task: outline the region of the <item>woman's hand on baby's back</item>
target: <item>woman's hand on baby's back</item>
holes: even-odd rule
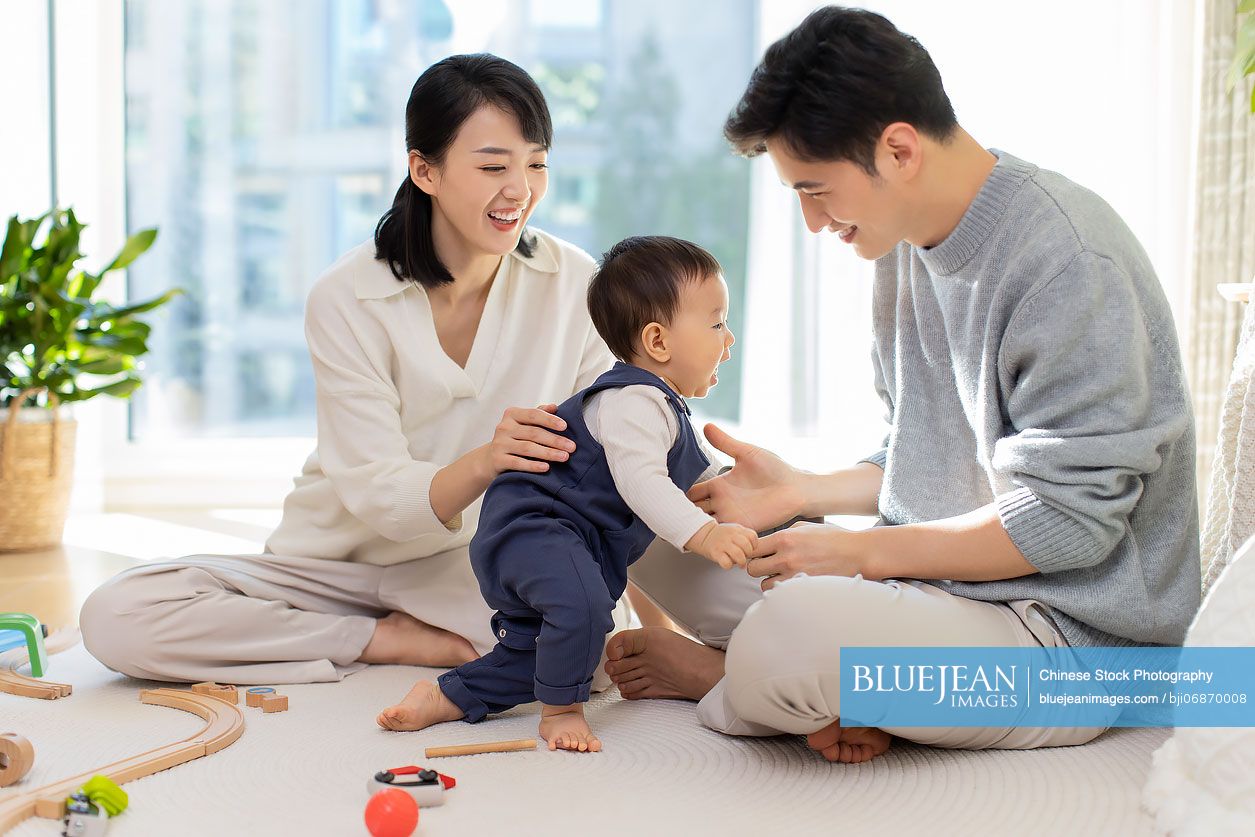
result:
[[[565,421],[556,415],[557,405],[548,404],[535,408],[512,407],[506,410],[496,428],[491,442],[482,448],[489,479],[508,470],[542,473],[549,469],[548,462],[566,461],[575,449],[575,443],[560,434],[567,426]]]
[[[712,520],[690,538],[685,548],[689,551],[699,554],[726,570],[736,566],[744,566],[757,545],[757,535],[753,530],[735,523],[718,523]]]
[[[759,531],[771,529],[798,515],[803,505],[802,473],[771,452],[732,437],[713,424],[707,424],[704,429],[706,437],[713,446],[734,459],[734,466],[730,471],[694,486],[688,493],[689,499],[720,522],[735,522]]]

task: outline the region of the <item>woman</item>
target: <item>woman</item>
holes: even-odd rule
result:
[[[595,262],[581,250],[526,225],[545,193],[552,124],[541,90],[520,67],[491,55],[448,57],[422,73],[405,109],[409,173],[371,240],[345,254],[318,279],[308,299],[305,328],[317,384],[317,445],[284,504],[283,518],[260,556],[194,556],[127,570],[92,593],[80,617],[85,646],[106,665],[131,676],[164,680],[282,683],[331,681],[373,662],[452,667],[491,649],[490,617],[466,558],[482,494],[495,475],[505,470],[543,471],[573,449],[552,406],[590,383],[614,361],[588,319],[584,293]]]

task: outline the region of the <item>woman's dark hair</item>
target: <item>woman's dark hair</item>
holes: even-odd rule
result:
[[[874,149],[886,125],[903,121],[937,140],[947,141],[958,125],[937,69],[927,51],[916,39],[902,32],[883,16],[864,10],[830,6],[813,11],[797,28],[770,46],[752,74],[746,90],[724,125],[724,135],[738,153],[750,157],[765,153],[768,138],[781,139],[791,152],[805,161],[852,161],[875,177]]]
[[[682,239],[665,236],[639,236],[622,240],[605,253],[589,284],[587,302],[593,324],[614,355],[628,363],[635,353],[637,340],[643,328],[652,321],[670,325],[679,305],[680,292],[686,284],[697,283],[721,274],[721,267],[713,255],[697,245]]]
[[[483,105],[491,105],[516,117],[523,138],[547,149],[552,145],[552,121],[541,90],[523,68],[490,54],[453,55],[432,65],[415,81],[406,106],[406,148],[422,155],[429,163],[440,164],[464,122]],[[437,256],[431,230],[432,218],[432,198],[417,187],[407,175],[396,194],[392,207],[382,216],[375,230],[375,258],[387,262],[393,274],[400,280],[414,280],[429,288],[454,282],[453,277]],[[525,257],[531,256],[535,240],[524,229],[516,249]]]

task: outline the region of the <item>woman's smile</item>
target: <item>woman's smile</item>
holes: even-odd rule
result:
[[[527,208],[523,208],[491,209],[486,214],[493,227],[502,232],[512,232],[518,227]]]

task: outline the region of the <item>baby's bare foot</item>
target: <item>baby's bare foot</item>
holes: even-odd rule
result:
[[[584,717],[583,704],[574,704],[567,706],[543,706],[539,729],[540,736],[546,740],[551,751],[559,749],[583,752],[600,752],[602,743],[592,732]]]
[[[377,722],[381,728],[397,731],[419,730],[438,723],[462,719],[465,714],[444,695],[435,682],[423,681],[416,684],[399,704],[387,708],[377,715]]]
[[[405,613],[393,612],[377,621],[374,634],[357,661],[366,663],[395,664],[449,668],[479,658],[473,646],[461,636],[427,624]]]
[[[675,632],[660,628],[644,628],[622,631],[611,637],[606,646],[607,662],[604,668],[625,699],[664,698],[701,700],[724,675],[724,652],[693,641]]]
[[[841,728],[839,719],[822,729],[807,736],[807,740],[810,747],[821,752],[825,759],[831,762],[854,763],[864,762],[882,754],[890,747],[892,736],[880,729],[871,727],[857,727]]]

